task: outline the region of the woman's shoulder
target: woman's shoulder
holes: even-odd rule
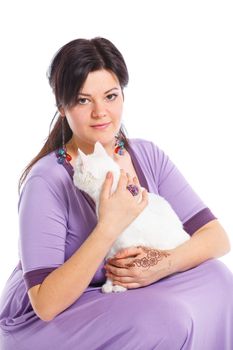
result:
[[[64,166],[58,163],[55,151],[53,151],[40,159],[34,164],[29,173],[26,180],[28,181],[33,178],[38,177],[51,184],[62,180],[63,181],[69,177],[67,172]]]
[[[137,155],[141,155],[143,158],[158,157],[163,152],[159,147],[158,145],[153,142],[153,141],[140,138],[130,138],[129,141],[129,145],[133,152],[137,154]]]
[[[26,178],[21,189],[19,199],[19,205],[25,193],[33,192],[39,195],[44,196],[49,194],[63,201],[69,197],[71,192],[72,192],[73,186],[72,178],[65,167],[57,162],[56,152],[54,151],[45,156],[40,159],[33,165]]]

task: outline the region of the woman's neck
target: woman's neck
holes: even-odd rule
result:
[[[94,149],[94,144],[82,144],[79,142],[78,142],[72,137],[68,142],[66,145],[67,151],[70,155],[71,155],[72,159],[77,158],[78,152],[79,147],[83,153],[88,154],[89,154],[93,153]],[[103,146],[110,157],[114,159],[119,159],[117,158],[122,157],[120,155],[115,153],[115,139],[113,139],[112,142],[111,142],[107,144],[103,144]]]

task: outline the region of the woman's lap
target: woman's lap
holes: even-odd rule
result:
[[[59,350],[68,349],[97,350],[148,350],[152,349],[161,350],[177,350],[181,349],[194,350],[217,350],[221,349],[228,350],[233,349],[233,337],[230,332],[233,327],[233,278],[231,272],[219,261],[214,260],[206,262],[191,270],[171,276],[163,280],[143,288],[129,290],[123,293],[102,294],[100,289],[87,291],[69,308],[55,318],[52,322],[46,323],[36,318],[13,333],[14,338],[23,350],[31,348],[35,350]],[[12,350],[12,347],[6,347],[2,350]]]

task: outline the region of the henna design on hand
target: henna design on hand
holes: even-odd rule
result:
[[[168,252],[164,251],[162,251],[146,247],[141,246],[137,247],[140,248],[147,254],[146,257],[144,257],[140,259],[134,259],[131,263],[124,265],[127,267],[135,267],[135,266],[139,267],[143,267],[148,269],[152,266],[157,265],[159,261],[161,261],[165,256],[165,258],[169,256],[170,255]]]

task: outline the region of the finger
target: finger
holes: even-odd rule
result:
[[[119,283],[130,283],[135,282],[135,279],[131,277],[126,276],[122,277],[118,276],[115,276],[111,274],[107,274],[107,276],[106,277],[112,280],[113,284],[116,283],[114,284]]]
[[[146,189],[145,188],[142,192],[142,196],[141,200],[139,204],[140,209],[144,209],[148,204],[148,193]]]
[[[138,283],[133,283],[127,282],[129,283],[115,282],[114,280],[113,285],[118,285],[124,287],[128,289],[133,289],[142,287],[143,286]]]
[[[106,175],[105,181],[104,182],[102,186],[102,189],[100,195],[100,199],[101,197],[105,198],[109,198],[111,194],[111,189],[113,182],[113,176],[112,172],[109,171]]]
[[[131,260],[135,258],[135,256],[133,257],[126,258],[120,259],[114,258],[108,261],[106,265],[104,266],[106,269],[110,269],[110,271],[112,267],[125,268],[127,264],[131,263],[133,261]]]
[[[123,249],[119,251],[115,254],[114,258],[121,259],[131,256],[135,256],[141,253],[141,252],[140,248],[136,247],[130,247]]]
[[[109,266],[106,266],[106,274],[110,275],[111,273],[114,276],[121,276],[128,277],[132,277],[133,275],[132,271],[129,271],[129,269],[116,267],[111,265],[107,265]]]
[[[125,171],[122,169],[121,168],[120,176],[117,187],[117,189],[123,190],[127,190],[126,189],[128,182],[128,178]]]
[[[133,177],[128,173],[126,173],[128,180],[128,184],[133,184]]]
[[[133,182],[136,186],[140,187],[140,184],[138,179],[135,175],[133,178]]]

